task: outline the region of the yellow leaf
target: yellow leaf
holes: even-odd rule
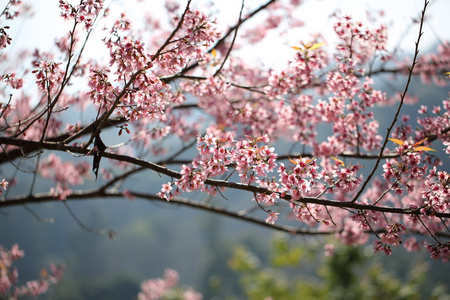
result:
[[[404,142],[398,139],[389,138],[388,140],[389,140],[399,145],[404,145]]]
[[[420,147],[415,147],[414,150],[417,151],[437,151],[433,149],[425,146],[418,146]]]
[[[316,159],[314,158],[312,158],[308,160],[307,159],[306,164],[308,164]]]
[[[294,160],[290,158],[289,159],[293,164],[297,164],[297,161]]]
[[[305,44],[305,48],[306,48],[311,51],[317,49],[326,44],[327,43],[316,43],[308,47]]]
[[[302,50],[302,48],[297,46],[292,46],[294,47],[290,47],[293,49],[299,51],[297,50]]]
[[[345,167],[345,165],[343,161],[337,158],[333,157],[331,157],[332,159],[336,161],[344,167]]]
[[[216,50],[214,49],[212,49],[211,53],[214,59],[216,58],[217,54]]]
[[[420,141],[415,143],[415,144],[412,145],[413,148],[420,145],[425,141],[429,138],[428,137]]]

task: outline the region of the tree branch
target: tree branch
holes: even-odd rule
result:
[[[390,207],[382,206],[358,204],[353,201],[349,202],[344,202],[326,199],[319,199],[311,197],[305,197],[298,201],[305,204],[310,203],[321,205],[343,208],[383,212],[388,213],[408,215],[424,215],[419,208],[415,209]],[[68,146],[61,143],[47,142],[42,142],[14,139],[15,138],[0,137],[0,144],[6,144],[26,148],[31,148],[35,150],[44,149],[62,151],[69,151],[73,153],[84,154],[88,154],[91,150],[76,146]],[[125,162],[160,173],[175,179],[180,179],[182,174],[152,162],[125,155],[117,154],[108,152],[104,152],[103,157],[109,158],[118,161]],[[206,179],[204,183],[211,186],[222,187],[262,194],[271,194],[274,192],[266,188],[245,184],[223,180],[211,179]],[[433,214],[437,217],[450,218],[450,213],[442,213],[429,211],[429,214]],[[280,198],[291,202],[291,195],[280,195]],[[4,206],[8,206],[8,201],[0,202],[0,207]]]

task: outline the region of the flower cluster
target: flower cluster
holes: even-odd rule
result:
[[[162,54],[157,57],[157,61],[162,69],[170,73],[176,73],[182,68],[186,66],[190,59],[194,59],[198,61],[203,59],[206,51],[220,36],[220,35],[215,26],[215,21],[210,20],[205,14],[199,11],[192,11],[188,10],[184,15],[183,21],[179,29],[171,42],[170,48],[166,49]],[[181,20],[179,16],[175,16],[172,21],[173,25],[176,27]]]
[[[181,178],[175,182],[177,189],[188,192],[197,190],[204,191],[209,191],[204,183],[207,178],[212,178],[216,176],[221,175],[228,171],[227,165],[234,164],[242,183],[253,183],[257,182],[266,186],[265,178],[276,168],[276,155],[273,148],[265,145],[259,147],[258,142],[268,143],[269,139],[267,135],[249,140],[236,141],[230,136],[225,139],[216,138],[213,134],[209,134],[202,137],[197,137],[197,148],[199,152],[199,157],[193,161],[191,165],[182,165]],[[173,196],[171,183],[163,185],[161,192],[157,195],[168,200]]]
[[[427,164],[422,164],[422,154],[421,148],[417,147],[417,143],[404,142],[393,139],[395,141],[401,144],[396,150],[400,154],[399,158],[386,160],[386,162],[383,166],[383,178],[392,183],[392,188],[397,194],[401,195],[405,193],[404,187],[407,193],[412,192],[415,186],[414,182],[420,182],[425,174],[428,168]],[[431,148],[422,148],[426,150]]]
[[[381,240],[381,242],[388,245],[397,246],[401,244],[402,243],[402,239],[400,235],[405,233],[406,227],[403,225],[399,223],[395,223],[386,227],[386,233],[381,233],[379,236]]]
[[[18,280],[18,273],[17,268],[13,267],[13,262],[21,259],[24,255],[24,251],[20,249],[17,244],[12,246],[10,250],[4,248],[0,245],[0,297],[7,299],[17,299],[21,297],[36,297],[47,292],[51,284],[57,283],[62,276],[64,271],[64,266],[58,266],[50,263],[50,269],[51,273],[48,273],[44,268],[41,272],[41,278],[38,280],[32,280],[21,286],[17,286]]]
[[[420,115],[417,120],[417,122],[420,126],[416,133],[420,137],[426,138],[424,136],[435,135],[441,137],[444,143],[447,147],[446,152],[450,155],[450,147],[448,147],[450,140],[449,134],[445,134],[447,128],[450,128],[450,92],[449,97],[442,101],[442,106],[434,106],[432,110],[428,112],[428,107],[423,105],[422,105],[418,111]]]
[[[2,81],[8,84],[11,88],[15,89],[19,89],[23,86],[24,80],[23,82],[23,78],[18,78],[16,77],[16,73],[9,73],[0,76],[0,81]]]
[[[236,168],[243,183],[254,183],[257,179],[266,177],[268,173],[273,171],[276,166],[276,162],[277,154],[274,153],[274,148],[266,145],[259,147],[258,142],[268,143],[270,138],[266,135],[249,141],[247,140],[238,141],[231,155],[231,161],[236,164]]]
[[[388,99],[373,81],[377,74],[388,72],[402,74],[404,68],[392,69],[383,63],[391,59],[386,49],[387,31],[385,25],[369,28],[347,16],[338,19],[333,27],[338,39],[337,47],[326,43],[324,37],[317,35],[308,42],[301,41],[293,49],[291,61],[283,68],[265,70],[252,66],[252,61],[228,53],[242,46],[227,39],[220,40],[215,21],[200,11],[184,9],[174,1],[166,1],[169,14],[179,14],[170,20],[170,32],[153,16],[149,16],[146,24],[134,23],[124,12],[113,22],[103,41],[107,49],[106,62],[88,60],[84,45],[93,35],[82,30],[83,25],[88,32],[105,9],[103,0],[80,0],[78,5],[59,0],[61,17],[74,23],[73,30],[54,43],[65,61],[56,62],[52,53],[34,51],[32,66],[36,84],[41,92],[37,97],[24,90],[7,97],[8,89],[21,89],[30,70],[4,71],[0,77],[2,88],[0,94],[9,102],[0,104],[0,127],[7,143],[0,150],[4,162],[27,158],[37,148],[54,151],[49,143],[58,143],[58,151],[80,135],[87,139],[93,124],[100,120],[103,127],[94,130],[117,129],[119,136],[131,139],[120,144],[121,157],[113,160],[114,168],[124,168],[116,172],[101,171],[108,180],[125,179],[131,172],[126,171],[135,155],[159,157],[169,152],[187,157],[197,136],[197,157],[181,167],[180,174],[165,168],[163,173],[173,179],[163,184],[158,196],[169,201],[181,193],[199,191],[215,195],[224,186],[250,191],[255,205],[266,213],[265,223],[274,225],[284,207],[291,217],[319,230],[334,230],[345,245],[366,243],[371,232],[378,236],[374,250],[390,254],[392,246],[402,244],[407,250],[417,249],[419,243],[416,237],[402,241],[406,234],[421,234],[439,240],[448,229],[444,216],[449,212],[450,174],[437,168],[438,160],[423,152],[433,150],[420,144],[437,140],[442,141],[450,155],[450,98],[432,108],[421,106],[416,128],[407,115],[399,116],[402,123],[389,132],[397,146],[396,152],[386,150],[378,160],[383,138],[379,133],[378,106],[392,105],[400,99],[407,105],[419,100],[415,96],[398,94]],[[72,192],[72,187],[83,183],[90,173],[91,165],[86,162],[76,164],[51,154],[40,159],[39,174],[56,182],[50,193],[57,199],[66,199]],[[450,61],[450,45],[443,41],[435,54],[422,55],[414,71],[424,82],[445,83],[441,72],[447,72]],[[282,22],[293,21],[288,8],[299,3],[291,0],[289,4],[273,3],[266,7],[270,12],[264,22],[245,32],[247,24],[239,28],[250,42],[258,42],[272,29],[283,32]],[[99,119],[90,124],[90,118],[63,126],[59,118],[75,107],[84,111],[89,104],[95,105]],[[334,157],[364,160],[364,163],[382,166],[383,175],[369,179],[359,192],[362,181],[361,165],[344,162]],[[274,148],[268,142],[284,139],[303,150],[280,164]],[[9,27],[0,25],[0,51],[10,44]],[[445,258],[448,247],[438,242],[438,246],[426,246],[435,257]],[[162,284],[148,283],[161,294],[171,284],[169,273]],[[15,15],[8,7],[20,5],[20,0],[10,0],[2,15],[12,19]],[[176,139],[187,146],[178,152],[167,141]],[[131,200],[137,193],[123,186],[123,194]],[[9,183],[4,179],[0,183],[0,196]],[[41,140],[39,147],[28,147],[32,140]],[[88,84],[74,92],[78,80]],[[3,52],[0,61],[7,61],[8,50]],[[335,51],[329,56],[326,49]],[[276,204],[277,212],[270,210]]]
[[[74,19],[76,22],[80,22],[84,25],[86,30],[90,30],[92,27],[95,19],[103,8],[104,4],[104,0],[89,0],[81,1],[80,5],[74,6],[67,1],[61,0],[59,2],[59,6],[61,10],[61,16],[66,20]]]
[[[39,167],[41,176],[45,178],[50,178],[58,184],[55,188],[51,188],[51,192],[54,197],[60,200],[64,200],[67,196],[71,194],[71,186],[83,184],[84,180],[90,173],[91,165],[86,162],[76,164],[70,161],[65,162],[59,157],[52,153],[41,163]]]
[[[352,164],[345,165],[341,160],[334,158],[334,164],[326,164],[320,175],[331,190],[335,189],[335,190],[347,193],[353,191],[358,187],[362,180],[362,176],[358,174],[359,170],[361,169],[361,165],[350,165]]]
[[[424,201],[423,206],[424,211],[430,210],[432,212],[448,212],[450,205],[450,175],[445,171],[437,171],[435,166],[429,173],[426,177],[425,182],[426,189],[422,191],[422,197]]]
[[[439,86],[444,86],[448,84],[448,79],[445,79],[441,74],[449,70],[448,66],[450,62],[450,44],[448,41],[444,41],[437,46],[437,53],[432,53],[424,55],[420,58],[416,67],[414,70],[415,73],[420,75],[422,82],[430,84],[432,82]]]
[[[5,26],[0,28],[0,50],[4,49],[5,48],[10,44],[11,44],[12,39],[8,34],[6,31],[7,30],[11,27],[8,26]]]
[[[338,149],[342,152],[348,150],[357,152],[361,149],[372,151],[380,147],[382,138],[378,133],[379,124],[370,108],[379,103],[383,103],[387,100],[385,94],[372,88],[373,82],[370,78],[366,78],[363,82],[357,77],[357,73],[364,73],[361,69],[357,70],[356,60],[351,59],[347,59],[341,63],[338,63],[338,70],[327,73],[327,91],[333,93],[328,101],[319,100],[315,108],[317,114],[321,116],[322,120],[328,123],[332,123],[334,134],[335,144],[346,148]],[[318,154],[324,154],[320,150]],[[326,143],[321,146],[326,147]],[[332,155],[336,153],[328,153]]]
[[[50,61],[42,61],[37,64],[38,69],[31,71],[35,74],[37,86],[45,93],[51,94],[62,81],[64,77],[64,71],[60,67],[61,63],[58,63]]]
[[[29,8],[24,5],[22,0],[9,0],[6,6],[3,10],[0,16],[4,15],[6,19],[11,20],[15,18],[27,10]],[[15,6],[15,10],[11,9]]]
[[[440,244],[436,246],[433,245],[425,244],[425,247],[431,255],[432,258],[437,260],[441,260],[444,262],[448,262],[450,259],[450,242],[444,244]]]
[[[164,278],[149,279],[141,283],[141,290],[138,295],[138,300],[151,300],[164,299],[168,298],[173,299],[173,298],[187,300],[202,300],[202,295],[196,292],[190,287],[183,289],[177,287],[179,277],[178,273],[174,270],[170,269],[164,269]]]
[[[0,183],[0,188],[1,186],[0,193],[0,197],[3,193],[2,189],[5,190],[7,189],[9,182],[4,179],[2,179],[2,181]]]
[[[302,47],[293,47],[297,50],[293,61],[289,65],[287,69],[278,72],[274,71],[271,72],[268,79],[268,85],[266,89],[267,95],[270,98],[275,98],[292,92],[296,93],[313,83],[318,71],[326,66],[327,60],[325,53],[322,49],[314,47],[314,45],[310,43],[305,43],[301,42]]]
[[[296,159],[290,159],[295,165],[295,167],[291,169],[286,168],[282,162],[278,170],[280,174],[281,183],[280,192],[283,194],[289,193],[292,197],[292,201],[296,201],[302,198],[302,196],[306,196],[310,194],[312,190],[316,185],[318,180],[321,176],[317,171],[318,168],[316,164],[316,160],[314,158],[310,159],[306,158],[300,158]]]
[[[345,58],[352,58],[358,61],[358,63],[363,63],[374,56],[375,51],[386,51],[387,35],[387,29],[385,25],[381,25],[373,30],[364,27],[361,22],[354,22],[351,16],[344,16],[334,24],[334,30],[341,42],[337,47],[340,57]]]
[[[90,88],[89,96],[92,100],[94,104],[105,110],[109,109],[116,97],[116,95],[119,91],[113,87],[111,83],[108,78],[108,70],[92,69],[89,78],[88,84]]]

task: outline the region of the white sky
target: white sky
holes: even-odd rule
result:
[[[412,50],[419,30],[417,24],[411,26],[411,19],[418,17],[423,6],[424,0],[304,0],[302,5],[295,12],[295,16],[300,20],[304,21],[306,25],[302,28],[291,31],[287,36],[283,36],[284,41],[278,41],[271,39],[279,36],[269,36],[272,38],[249,52],[250,56],[262,55],[265,63],[270,66],[275,66],[286,61],[292,56],[293,52],[290,46],[296,46],[299,40],[309,40],[311,33],[320,32],[326,37],[333,36],[332,26],[335,19],[330,19],[330,15],[338,10],[346,14],[352,15],[355,21],[360,20],[370,26],[374,26],[380,22],[387,23],[389,30],[389,47],[394,48],[402,36],[402,49]],[[59,17],[58,0],[44,0],[36,1],[24,0],[33,6],[36,10],[35,16],[11,24],[11,32],[17,44],[8,51],[15,51],[24,46],[34,48],[49,49],[57,36],[62,36],[70,28],[70,24],[62,21]],[[439,40],[450,40],[450,0],[431,0],[427,12],[427,22],[424,28],[424,34],[421,46],[422,51],[428,51]],[[149,0],[139,1],[136,6],[135,1],[119,0],[105,0],[111,7],[113,12],[126,11],[135,23],[139,23],[143,16],[143,10],[147,9],[157,13],[155,15],[167,16],[160,10],[165,0]],[[192,6],[200,8],[210,2],[215,4],[220,14],[214,15],[217,19],[219,25],[230,24],[237,20],[242,0],[192,0]],[[385,10],[385,16],[381,18],[374,25],[367,21],[366,11],[371,11],[375,16],[379,10]],[[265,0],[245,0],[245,5],[248,10],[256,8],[267,1]],[[0,8],[4,7],[6,0],[0,0]],[[97,46],[90,44],[90,50],[94,51]],[[180,0],[181,6],[185,4],[186,0]],[[8,25],[2,21],[2,25]],[[250,22],[245,26],[251,26]]]

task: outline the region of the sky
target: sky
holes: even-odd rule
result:
[[[326,37],[333,37],[332,26],[335,19],[329,18],[336,10],[353,16],[354,20],[367,21],[367,11],[371,12],[373,16],[378,16],[378,21],[387,24],[389,29],[389,42],[388,47],[394,48],[401,39],[403,49],[412,49],[417,36],[418,26],[411,26],[411,20],[418,17],[423,6],[424,0],[380,0],[374,1],[352,0],[303,0],[303,4],[293,13],[297,18],[305,22],[305,26],[297,30],[293,30],[285,37],[283,42],[274,42],[274,35],[262,47],[258,48],[258,54],[264,55],[267,63],[277,64],[280,57],[284,57],[292,52],[288,46],[294,46],[300,39],[307,40],[311,33],[320,32]],[[70,27],[69,23],[62,21],[59,17],[58,0],[40,0],[39,2],[24,0],[35,8],[35,14],[33,18],[19,19],[11,30],[16,38],[14,50],[23,46],[32,47],[49,48],[56,36],[62,36]],[[431,0],[427,12],[427,21],[425,25],[422,46],[423,51],[430,50],[440,40],[450,40],[450,19],[447,14],[450,10],[450,0]],[[111,7],[112,15],[124,11],[128,13],[132,21],[138,25],[143,16],[142,11],[147,9],[159,16],[166,17],[162,10],[163,0],[128,1],[124,0],[106,0],[107,5]],[[192,0],[192,7],[206,7],[209,2],[213,2],[219,13],[215,16],[221,29],[226,24],[232,24],[238,17],[241,4],[241,0],[216,1],[212,0]],[[247,10],[251,10],[266,2],[266,0],[245,0],[245,6]],[[0,7],[4,7],[6,0],[0,0]],[[384,10],[384,16],[379,18],[379,12]],[[186,0],[178,0],[182,7]],[[279,52],[280,55],[273,55],[274,51]],[[368,26],[375,26],[369,23]]]

